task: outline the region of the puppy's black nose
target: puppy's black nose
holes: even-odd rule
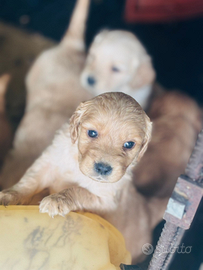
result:
[[[94,77],[91,76],[90,75],[87,79],[88,84],[92,86],[96,83],[96,81]]]
[[[110,165],[102,163],[95,163],[94,168],[97,173],[101,175],[107,175],[111,174],[112,170],[112,167]]]

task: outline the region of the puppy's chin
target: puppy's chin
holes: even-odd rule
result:
[[[95,176],[91,175],[87,175],[88,177],[97,182],[104,183],[113,183],[117,182],[122,178],[120,177],[121,178],[116,178],[116,179],[109,176],[110,177],[104,177],[101,175],[93,175]]]
[[[102,175],[98,175],[92,176],[90,175],[89,177],[93,180],[97,182],[104,183],[109,183],[109,180],[104,177],[100,176]]]

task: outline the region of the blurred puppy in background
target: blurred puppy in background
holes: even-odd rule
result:
[[[81,76],[81,82],[84,88],[88,90],[95,95],[103,93],[105,88],[109,91],[120,91],[130,95],[146,110],[152,92],[152,87],[155,77],[155,72],[152,65],[150,57],[141,43],[132,33],[125,31],[112,31],[104,30],[96,36],[89,50],[85,66]]]
[[[190,98],[185,95],[175,92],[167,93],[163,88],[156,84],[153,84],[155,78],[155,74],[150,57],[141,43],[133,34],[125,31],[105,31],[98,34],[90,47],[84,70],[81,77],[81,82],[84,87],[92,93],[97,94],[102,93],[106,88],[110,91],[120,91],[127,93],[135,98],[145,110],[149,110],[149,115],[154,123],[153,127],[152,138],[148,149],[143,158],[134,171],[134,183],[138,190],[148,197],[151,210],[154,214],[154,226],[161,220],[169,198],[178,176],[183,173],[201,127],[201,111],[195,102]],[[160,203],[159,197],[163,199],[163,203]],[[160,215],[156,213],[157,208]]]
[[[148,196],[164,197],[168,197],[170,196],[177,179],[180,174],[184,172],[198,135],[202,127],[202,112],[194,100],[185,95],[178,92],[173,91],[164,94],[153,101],[150,109],[148,113],[153,122],[153,127],[152,138],[147,151],[139,164],[134,171],[134,182],[137,188],[143,193]]]
[[[0,76],[0,170],[3,163],[5,157],[8,151],[11,146],[12,142],[12,129],[9,121],[6,114],[6,107],[5,96],[7,88],[8,82],[9,84],[10,76],[7,74],[3,74],[5,75]]]
[[[70,127],[67,123],[63,127],[57,134],[51,146],[50,145],[29,169],[19,182],[11,188],[0,193],[0,203],[5,205],[10,204],[21,204],[30,200],[32,196],[46,188],[50,189],[51,193],[55,193],[44,198],[40,204],[40,212],[47,213],[51,216],[60,215],[64,216],[71,211],[85,210],[101,215],[119,229],[124,236],[126,241],[127,248],[131,253],[133,258],[133,262],[139,262],[143,257],[142,246],[150,241],[151,233],[151,218],[147,203],[144,198],[136,190],[133,185],[132,178],[132,169],[142,157],[147,148],[151,135],[152,124],[148,117],[138,103],[131,97],[122,93],[105,93],[81,104],[73,115],[70,120]]]
[[[0,179],[0,183],[3,188],[8,188],[17,182],[23,175],[27,169],[42,152],[51,142],[54,136],[56,130],[60,128],[72,114],[80,102],[89,99],[91,95],[82,88],[80,84],[80,74],[85,62],[85,49],[84,38],[85,24],[87,16],[89,4],[89,0],[78,0],[68,29],[60,44],[58,46],[43,52],[35,62],[28,74],[26,79],[27,93],[27,100],[25,114],[17,130],[14,141],[14,149],[8,155],[3,167]]]

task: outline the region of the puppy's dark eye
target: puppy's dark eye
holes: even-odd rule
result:
[[[98,135],[97,131],[93,130],[88,130],[88,136],[92,138],[96,138]]]
[[[131,141],[127,141],[129,142],[125,142],[123,146],[125,149],[132,149],[134,147],[135,143]]]
[[[113,66],[112,69],[113,72],[120,72],[120,71],[117,67]]]

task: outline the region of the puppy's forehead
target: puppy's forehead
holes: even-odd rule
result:
[[[87,117],[85,121],[84,121],[82,125],[86,130],[90,130],[92,129],[97,131],[100,139],[104,140],[106,144],[110,144],[111,147],[117,145],[121,146],[124,142],[129,141],[134,141],[138,144],[141,144],[143,140],[145,132],[145,123],[141,123],[140,119],[134,119],[136,120],[122,118],[113,116],[109,116],[105,114],[101,114],[100,117],[93,115],[91,115],[89,119]]]
[[[131,120],[133,121],[138,118],[140,120],[144,120],[146,116],[146,115],[142,108],[137,101],[130,96],[121,92],[106,92],[90,100],[83,103],[82,108],[83,113],[82,116],[83,119],[88,118],[95,118],[99,117],[101,118],[105,116],[108,118],[112,118],[112,117],[116,119]]]
[[[128,56],[129,55],[136,54],[139,56],[140,54],[144,54],[146,53],[145,49],[138,39],[133,35],[130,33],[122,31],[110,31],[109,33],[100,38],[100,34],[96,37],[90,49],[90,52],[95,53],[93,52],[97,53],[98,51],[102,54],[110,55],[111,57],[115,55],[116,55],[121,58],[121,52],[125,55],[124,57]]]
[[[100,134],[112,136],[118,136],[122,139],[127,140],[127,139],[131,140],[137,137],[143,137],[146,128],[146,124],[144,114],[140,107],[137,103],[133,105],[128,103],[126,99],[126,103],[120,101],[120,104],[112,102],[112,103],[106,101],[106,104],[94,104],[97,106],[92,106],[88,109],[83,117],[82,122],[82,126],[86,129],[93,129],[97,130]]]
[[[129,49],[121,44],[119,45],[117,45],[108,41],[103,41],[90,49],[90,53],[97,57],[97,58],[106,56],[108,61],[109,58],[115,60],[119,59],[124,61],[129,58],[130,59]],[[105,60],[104,58],[103,60]]]

